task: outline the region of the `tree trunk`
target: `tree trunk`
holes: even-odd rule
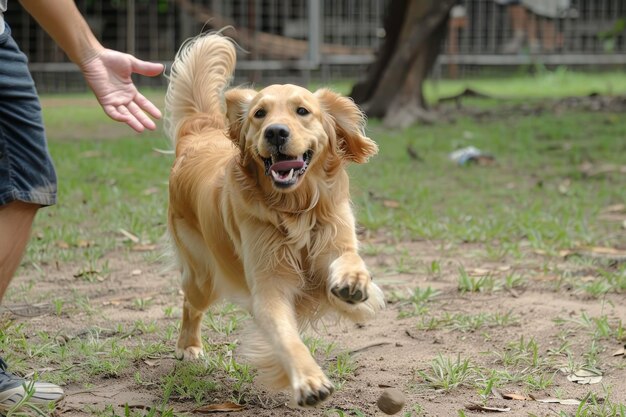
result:
[[[434,65],[447,31],[449,12],[456,0],[392,0],[389,7],[388,16],[385,22],[386,39],[379,52],[376,60],[369,68],[367,78],[354,86],[351,95],[355,102],[362,107],[369,117],[383,118],[385,125],[402,128],[418,120],[431,120],[422,90],[423,82]]]

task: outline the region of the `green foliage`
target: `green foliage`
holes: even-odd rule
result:
[[[429,369],[423,371],[418,369],[417,373],[429,387],[439,390],[449,391],[471,381],[475,374],[475,369],[468,358],[461,360],[460,355],[457,356],[456,360],[440,355],[432,361]]]

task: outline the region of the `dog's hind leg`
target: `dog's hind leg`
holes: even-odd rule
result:
[[[206,311],[214,299],[211,289],[203,288],[199,288],[192,277],[187,276],[183,278],[183,290],[185,294],[183,305],[182,320],[179,336],[176,348],[176,358],[188,360],[196,359],[203,354],[201,334],[201,327],[204,310]],[[210,278],[204,282],[211,283]]]
[[[203,354],[201,335],[200,329],[203,315],[203,312],[195,309],[185,297],[183,305],[183,311],[181,328],[176,348],[176,357],[179,359],[191,360],[197,358]]]

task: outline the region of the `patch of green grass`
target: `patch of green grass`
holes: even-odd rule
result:
[[[356,363],[350,352],[341,352],[332,360],[328,364],[328,374],[333,380],[337,388],[341,389],[346,380],[353,375],[356,369]]]
[[[241,326],[241,323],[249,317],[248,313],[241,309],[237,305],[230,303],[225,303],[224,305],[210,309],[204,314],[203,323],[206,326],[212,331],[226,336],[230,335]]]
[[[50,140],[49,147],[57,169],[59,179],[58,204],[40,211],[35,223],[35,236],[28,248],[27,258],[30,263],[48,263],[59,259],[65,262],[76,261],[83,265],[81,279],[91,280],[106,275],[107,269],[101,258],[110,251],[131,249],[136,243],[126,238],[121,229],[137,237],[137,244],[150,245],[161,243],[165,230],[167,199],[167,181],[172,157],[153,151],[154,147],[160,146],[153,136],[119,138],[96,141],[90,140],[87,131],[84,140],[71,142]]]
[[[492,292],[498,289],[498,284],[493,276],[489,275],[481,276],[482,277],[471,276],[466,272],[464,268],[460,268],[457,288],[461,293],[470,292]]]
[[[329,342],[324,339],[320,337],[308,335],[303,335],[303,341],[308,348],[311,353],[314,357],[320,357],[325,360],[329,358],[333,352],[337,349],[337,345],[333,342]]]
[[[555,318],[555,323],[562,326],[573,325],[576,330],[585,330],[591,336],[592,340],[608,340],[613,339],[617,341],[623,341],[625,337],[626,333],[622,320],[618,318],[612,318],[604,314],[596,317],[590,316],[587,312],[583,311],[578,317],[573,317],[565,319],[561,318]]]
[[[605,388],[603,394],[598,394],[590,391],[582,400],[573,417],[626,417],[626,404],[613,402],[611,399],[611,394],[610,390]]]
[[[405,295],[393,292],[390,296],[390,300],[400,304],[400,311],[399,316],[400,318],[424,315],[428,310],[427,304],[435,299],[442,293],[439,291],[429,286],[425,288],[417,287],[411,292]]]
[[[547,113],[536,116],[479,121],[468,118],[458,118],[454,124],[443,123],[432,126],[414,126],[403,131],[386,130],[375,121],[370,123],[369,134],[379,143],[380,153],[366,165],[350,167],[358,220],[366,228],[375,230],[384,229],[401,238],[483,243],[487,245],[496,259],[508,255],[521,257],[520,244],[555,255],[559,249],[588,245],[612,246],[617,240],[617,236],[607,232],[612,225],[595,220],[603,208],[626,200],[626,179],[621,175],[612,172],[589,178],[581,170],[581,163],[621,165],[624,146],[620,139],[626,135],[626,123],[622,119],[577,112],[567,112],[557,117]],[[472,145],[495,156],[495,164],[487,166],[472,165],[458,166],[447,157],[453,150]],[[422,161],[414,161],[405,150],[409,144],[422,156]],[[399,201],[398,207],[385,207],[384,200]]]
[[[454,359],[440,355],[430,363],[428,370],[418,370],[417,373],[426,385],[436,390],[449,391],[467,383],[473,382],[476,372],[475,368],[468,359],[461,360],[460,354]]]
[[[343,417],[350,416],[361,417],[365,417],[366,415],[364,412],[357,408],[353,408],[345,410],[334,408],[333,409],[325,410],[323,414],[324,416],[333,417]]]
[[[470,87],[483,93],[496,97],[508,99],[550,98],[588,95],[592,93],[607,94],[618,94],[626,92],[626,78],[623,73],[615,72],[608,72],[600,74],[592,74],[570,70],[565,67],[559,67],[555,70],[550,71],[538,65],[536,75],[521,73],[513,76],[509,75],[505,77],[474,78],[458,80],[428,81],[425,86],[425,94],[432,102],[438,98],[458,94],[466,88]]]
[[[200,405],[204,401],[210,399],[211,393],[216,391],[219,387],[214,374],[216,370],[214,366],[209,362],[203,361],[185,361],[176,366],[172,373],[164,375],[159,382],[162,392],[162,396],[165,402],[171,399],[180,401],[187,400],[192,400],[195,404]]]
[[[506,366],[511,366],[515,367],[522,366],[536,368],[543,366],[544,362],[544,358],[540,355],[539,346],[534,338],[527,339],[522,335],[518,340],[509,342],[503,351],[494,351],[498,362]]]
[[[453,313],[446,313],[436,316],[423,315],[420,319],[416,326],[419,330],[429,330],[444,329],[455,330],[463,332],[474,332],[480,329],[487,328],[512,326],[518,323],[518,318],[509,311],[503,313],[499,312],[491,313],[482,312],[475,314]]]

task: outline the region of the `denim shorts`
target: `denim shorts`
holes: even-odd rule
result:
[[[27,58],[20,50],[11,35],[9,26],[5,24],[5,30],[0,36],[0,205],[4,205],[16,200],[44,206],[55,204],[57,196],[57,180],[55,170],[48,149],[42,118],[41,106],[33,80],[28,69]]]

